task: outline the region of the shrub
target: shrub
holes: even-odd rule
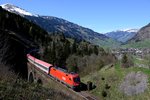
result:
[[[111,86],[107,84],[105,84],[105,89],[110,89]]]
[[[16,100],[44,100],[48,99],[53,100],[53,99],[58,100],[72,100],[72,97],[68,96],[64,93],[60,92],[57,90],[50,88],[45,88],[41,85],[32,83],[32,84],[20,78],[12,71],[6,66],[5,66],[2,64],[0,64],[0,100],[11,100],[15,99]]]
[[[132,60],[132,57],[127,55],[128,54],[124,54],[121,61],[122,63],[122,67],[127,68],[133,66],[134,64]]]
[[[102,92],[102,96],[105,97],[107,97],[107,92],[103,90]]]

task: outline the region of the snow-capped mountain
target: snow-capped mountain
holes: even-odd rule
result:
[[[122,30],[119,30],[106,33],[105,35],[116,40],[124,43],[131,39],[132,38],[136,35],[139,29],[126,29]]]
[[[8,11],[22,16],[26,15],[27,16],[33,16],[38,17],[38,15],[33,14],[27,11],[16,6],[11,4],[5,4],[1,5],[2,8]]]
[[[148,40],[150,40],[150,23],[141,28],[138,32],[131,40],[131,41],[140,42]]]
[[[72,38],[76,40],[76,41],[80,41],[85,40],[93,44],[99,45],[102,46],[106,46],[119,45],[121,44],[117,41],[110,38],[103,34],[97,33],[99,32],[94,32],[94,31],[88,28],[83,27],[74,23],[68,21],[61,18],[59,18],[51,16],[47,16],[35,15],[29,12],[28,12],[21,8],[15,6],[11,4],[5,4],[1,6],[3,7],[2,8],[10,12],[15,13],[22,16],[27,19],[38,25],[42,28],[44,29],[50,34],[54,32],[59,32],[63,33],[65,37]]]

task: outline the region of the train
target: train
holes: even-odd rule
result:
[[[41,70],[55,79],[58,80],[68,86],[68,87],[73,89],[74,90],[79,88],[80,86],[80,78],[78,74],[73,72],[70,72],[70,74],[67,70],[57,67],[58,66],[53,66],[53,65],[41,60],[36,58],[30,54],[27,54],[27,60],[34,65],[39,69]]]

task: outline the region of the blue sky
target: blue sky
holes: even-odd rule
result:
[[[121,29],[135,28],[139,28],[146,25],[146,24],[150,23],[150,0],[0,0],[0,4],[9,3],[13,4],[35,14],[46,15],[53,16],[65,19],[71,22],[73,22],[82,26],[93,29],[95,31],[102,33],[116,30]]]

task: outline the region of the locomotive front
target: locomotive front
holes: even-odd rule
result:
[[[73,87],[71,88],[75,89],[79,89],[80,85],[81,81],[80,83],[80,78],[78,74],[74,73],[70,75],[72,75],[73,85]]]

